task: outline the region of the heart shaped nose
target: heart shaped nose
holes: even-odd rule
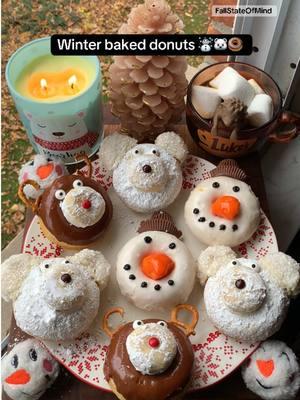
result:
[[[232,196],[221,196],[216,199],[212,204],[211,209],[212,213],[216,216],[230,220],[232,220],[239,214],[240,210],[240,203],[238,199]]]
[[[158,347],[160,343],[159,339],[155,337],[151,337],[149,340],[149,342],[148,342],[150,347],[155,348],[157,348]]]
[[[29,373],[26,370],[22,369],[21,369],[16,371],[6,378],[5,381],[6,383],[16,385],[23,385],[29,382],[31,378]]]
[[[272,375],[274,368],[274,362],[271,358],[270,360],[257,360],[256,363],[258,368],[260,372],[263,376],[268,377],[271,375]]]
[[[152,171],[152,170],[151,166],[146,164],[147,165],[144,165],[142,169],[143,169],[143,172],[147,173],[151,173]]]
[[[39,179],[47,179],[53,171],[54,167],[52,163],[49,164],[40,166],[39,166],[36,171],[37,175],[41,178]]]
[[[175,264],[172,259],[163,253],[150,253],[142,259],[141,264],[142,272],[148,277],[154,280],[159,280],[165,277],[171,273],[175,266]]]
[[[87,199],[82,202],[82,207],[85,209],[90,209],[91,207],[91,201]]]

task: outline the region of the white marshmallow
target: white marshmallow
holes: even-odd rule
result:
[[[192,89],[192,101],[193,105],[198,113],[204,118],[208,119],[212,118],[215,112],[217,107],[221,103],[221,98],[218,94],[218,92],[216,89],[205,86],[200,86],[194,85]]]
[[[216,78],[210,81],[210,85],[217,88],[219,96],[224,100],[230,98],[236,98],[243,102],[245,105],[249,106],[255,95],[255,91],[253,87],[249,84],[247,80],[231,67],[226,67],[221,73],[216,76]]]
[[[248,82],[254,89],[255,93],[258,94],[262,94],[266,93],[264,91],[254,79],[249,79]]]
[[[273,112],[273,104],[272,99],[269,95],[265,94],[257,94],[252,101],[249,106],[247,111],[248,113],[248,119],[250,124],[255,127],[259,127],[263,125],[268,122],[272,118]]]

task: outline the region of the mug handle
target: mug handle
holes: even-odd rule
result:
[[[288,111],[283,111],[280,116],[276,127],[273,133],[269,135],[268,140],[273,143],[289,143],[293,139],[300,135],[300,114]],[[290,128],[282,130],[281,128],[287,125],[290,125]]]

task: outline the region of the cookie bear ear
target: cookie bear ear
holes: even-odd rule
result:
[[[259,262],[263,270],[267,271],[268,274],[277,285],[282,288],[286,290],[288,295],[292,297],[297,296],[300,292],[300,265],[291,257],[281,252],[269,254],[261,258]]]
[[[219,268],[229,263],[233,259],[237,258],[237,254],[228,246],[224,246],[218,245],[220,246],[210,246],[205,249],[200,255],[197,261],[198,265],[197,272],[197,277],[199,278],[200,284],[204,286],[208,278],[213,276],[218,272]]]
[[[88,270],[89,274],[93,277],[100,289],[101,290],[107,286],[110,274],[111,267],[109,263],[106,259],[101,252],[88,249],[84,249],[79,252],[73,256],[67,258],[80,266],[84,269]]]
[[[42,261],[42,257],[35,256],[28,254],[19,254],[12,256],[3,262],[1,266],[1,294],[2,298],[6,301],[15,301],[18,296],[23,282],[33,267],[37,265]]]
[[[185,143],[181,137],[179,135],[172,131],[168,132],[165,132],[161,134],[156,138],[155,143],[156,145],[161,147],[180,162],[180,164],[184,162],[188,154],[188,149]]]
[[[104,139],[102,143],[98,154],[99,158],[103,162],[105,167],[110,171],[116,168],[119,163],[127,152],[137,144],[137,140],[128,136],[120,134],[116,132],[108,136]]]

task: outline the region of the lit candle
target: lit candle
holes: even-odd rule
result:
[[[40,81],[41,88],[45,90],[47,89],[47,83],[46,79],[42,78]]]
[[[72,75],[69,79],[68,82],[72,90],[73,88],[74,90],[74,85],[76,84],[77,80],[76,75]]]

